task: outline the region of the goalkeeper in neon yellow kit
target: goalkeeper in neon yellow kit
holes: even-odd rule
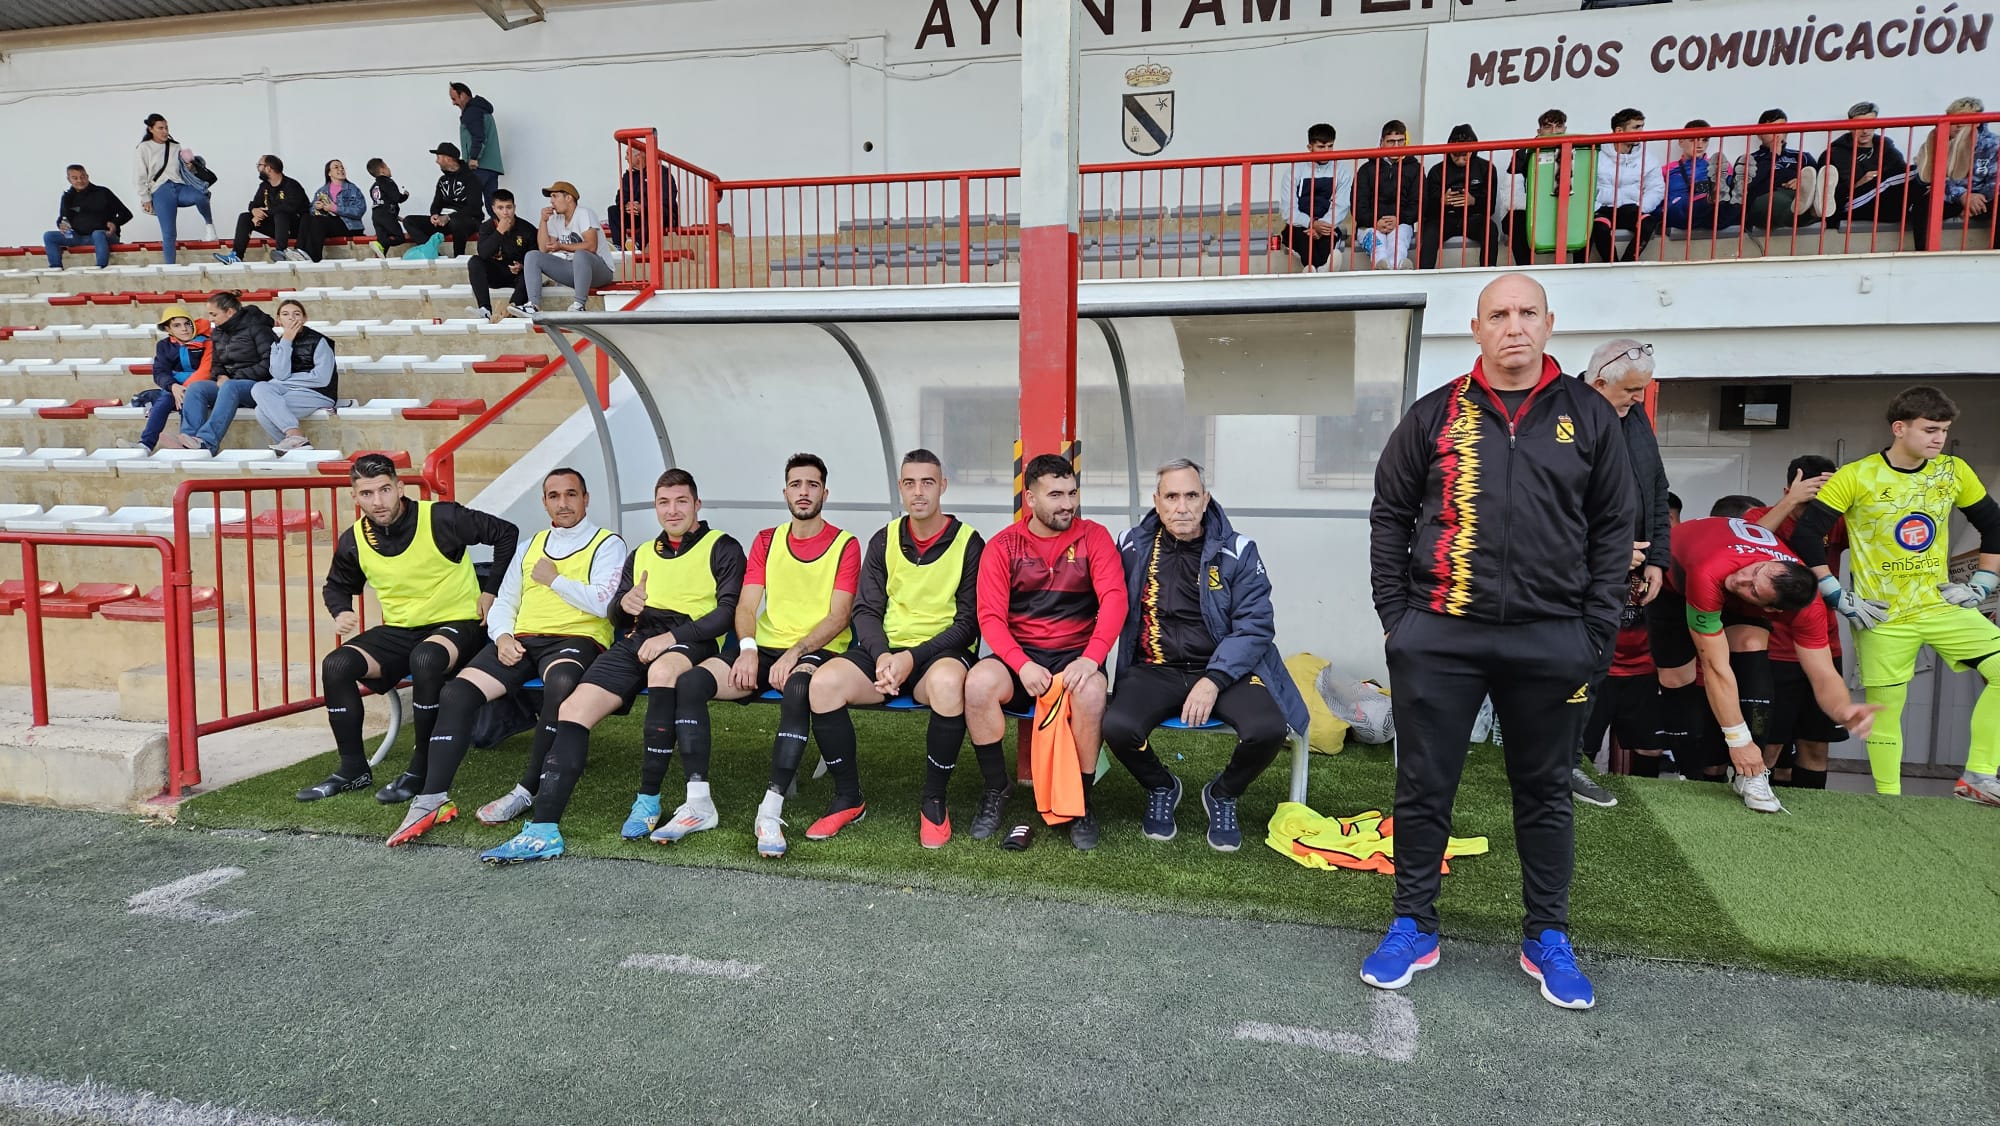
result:
[[[1918,386],[1898,394],[1886,413],[1894,437],[1887,449],[1841,467],[1802,512],[1791,541],[1791,548],[1819,575],[1822,595],[1855,629],[1862,683],[1869,702],[1883,705],[1866,744],[1878,793],[1900,794],[1901,714],[1920,647],[1928,645],[1955,668],[1977,670],[1987,682],[1972,713],[1968,763],[1954,790],[1957,797],[2000,807],[2000,690],[2000,627],[1977,610],[2000,586],[2000,508],[1965,461],[1942,452],[1958,407],[1937,388]],[[1961,511],[1981,537],[1977,569],[1964,584],[1948,580],[1948,528],[1953,508]],[[1824,537],[1838,517],[1845,515],[1852,552],[1850,591],[1825,566]]]

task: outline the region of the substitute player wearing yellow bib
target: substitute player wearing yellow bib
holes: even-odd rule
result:
[[[612,626],[607,616],[627,553],[622,537],[587,520],[589,496],[583,474],[565,466],[545,475],[541,498],[551,526],[531,537],[507,572],[485,622],[491,641],[441,692],[436,729],[430,740],[427,778],[388,845],[394,847],[412,842],[433,827],[455,819],[458,811],[448,792],[470,744],[475,723],[484,705],[540,679],[542,706],[523,777],[508,793],[478,809],[479,820],[488,825],[506,824],[532,807],[556,732],[560,709],[588,667],[612,641]]]
[[[409,801],[423,784],[441,689],[457,669],[481,647],[483,619],[515,551],[518,530],[508,521],[453,503],[406,500],[395,466],[386,456],[371,454],[356,458],[349,472],[355,501],[363,516],[339,538],[322,590],[337,636],[352,639],[323,658],[322,681],[328,717],[340,755],[340,766],[325,781],[297,792],[298,801],[316,801],[373,784],[362,742],[361,685],[386,693],[408,675],[412,680],[415,743],[409,768],[375,795],[384,805]],[[361,633],[355,602],[365,585],[374,589],[384,622]],[[475,544],[492,547],[496,566],[483,581],[476,573],[468,549]]]
[[[1803,512],[1790,545],[1820,578],[1821,594],[1855,629],[1862,682],[1869,702],[1884,706],[1866,743],[1878,793],[1899,794],[1903,748],[1900,719],[1919,648],[1928,645],[1955,668],[1977,670],[1987,682],[1972,712],[1968,762],[1954,789],[1957,797],[2000,807],[2000,690],[2000,627],[1977,610],[2000,584],[2000,508],[1967,463],[1942,451],[1959,408],[1939,389],[1920,385],[1898,394],[1886,413],[1894,439],[1887,449],[1840,468]],[[1976,572],[1964,584],[1949,581],[1948,525],[1954,508],[1962,512],[1981,538]],[[1826,565],[1824,539],[1837,518],[1845,516],[1851,553],[1851,590],[1843,587]]]
[[[940,848],[952,835],[945,802],[949,781],[965,739],[964,682],[978,643],[977,580],[983,537],[941,508],[947,482],[938,456],[925,448],[904,454],[897,483],[906,515],[893,521],[872,539],[865,555],[853,617],[854,645],[819,671],[810,682],[812,730],[836,789],[828,813],[806,830],[808,840],[827,839],[864,814],[850,705],[877,705],[904,692],[930,709],[918,840],[926,848]],[[1001,767],[989,787],[1003,790],[1007,780]]]
[[[814,454],[798,453],[786,462],[784,494],[791,521],[760,533],[751,548],[735,622],[739,649],[726,684],[718,685],[717,699],[747,700],[770,688],[782,694],[769,783],[753,823],[759,856],[781,857],[787,849],[781,816],[784,796],[795,778],[809,737],[811,680],[815,671],[846,648],[852,635],[849,622],[859,578],[860,552],[855,536],[828,523],[821,514],[827,495],[825,462]]]

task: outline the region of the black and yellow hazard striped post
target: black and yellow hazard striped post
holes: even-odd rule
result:
[[[1013,515],[1017,522],[1026,516],[1024,468],[1025,464],[1023,442],[1017,438],[1013,445]],[[1062,455],[1071,466],[1074,474],[1080,479],[1081,469],[1081,440],[1073,438],[1064,443]],[[1078,510],[1080,515],[1082,505],[1079,501]]]

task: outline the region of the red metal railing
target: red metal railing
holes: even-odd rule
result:
[[[322,634],[320,586],[340,535],[355,519],[350,480],[342,476],[183,481],[174,492],[173,564],[183,592],[169,618],[169,637],[178,637],[179,653],[169,664],[180,672],[171,709],[169,798],[200,782],[199,740],[202,736],[320,707],[324,702],[318,679]],[[184,593],[196,569],[195,544],[212,540],[213,586],[226,594],[209,630],[197,632],[192,605]],[[205,638],[212,648],[215,668],[213,714],[203,719],[195,678],[197,648]],[[426,481],[405,477],[426,498],[432,494]],[[232,685],[232,671],[248,673],[246,687]],[[232,654],[231,629],[246,631]],[[357,606],[366,621],[366,602]],[[287,558],[295,546],[301,558]]]
[[[0,542],[20,545],[28,670],[33,727],[48,726],[50,713],[45,655],[43,601],[38,554],[39,547],[120,549],[158,552],[160,559],[161,588],[167,601],[164,642],[168,695],[170,779],[180,750],[173,736],[187,727],[181,705],[191,692],[192,663],[182,658],[186,651],[186,623],[193,614],[187,607],[189,595],[189,573],[178,565],[174,544],[158,536],[70,533],[33,533],[0,531]]]
[[[459,450],[563,369],[568,361],[557,356],[531,374],[518,386],[430,452],[422,465],[422,477],[429,491],[441,499],[456,499],[455,456]],[[609,406],[610,369],[609,356],[600,351],[596,353],[595,391],[601,408]],[[578,339],[577,349],[580,356],[591,347],[589,340]],[[648,289],[638,296],[641,304],[652,292]]]
[[[1921,144],[1935,130],[1974,129],[2000,120],[2000,113],[1680,128],[1430,145],[1085,165],[1081,170],[1083,274],[1090,277],[1193,276],[1296,270],[1288,242],[1311,254],[1308,232],[1289,231],[1299,209],[1336,218],[1344,251],[1329,258],[1332,269],[1592,261],[1629,255],[1688,262],[1757,254],[1839,254],[1990,249],[1992,224],[1958,222],[1964,208],[1926,185],[1945,183],[1947,144],[1934,145],[1924,168],[1917,167]],[[716,222],[702,229],[716,264],[704,279],[693,271],[657,273],[663,288],[930,283],[1011,280],[1018,251],[1018,170],[1006,169],[729,181],[707,174]],[[1835,222],[1786,196],[1757,173],[1770,160],[1762,136],[1811,155],[1840,176],[1825,200]],[[1338,198],[1317,199],[1311,174],[1294,183],[1291,172],[1319,160]],[[1531,195],[1537,175],[1552,175],[1552,205],[1536,216]],[[1379,212],[1392,216],[1373,239],[1365,232]],[[1590,183],[1571,182],[1580,166],[1592,167]],[[1982,198],[2000,209],[2000,192],[1988,187]],[[1859,130],[1875,143],[1841,141]],[[664,165],[693,168],[662,154]]]
[[[618,248],[628,252],[617,283],[625,288],[672,289],[714,287],[718,268],[718,228],[715,220],[718,176],[660,150],[655,129],[624,129],[613,134],[618,148],[617,192],[610,218]]]

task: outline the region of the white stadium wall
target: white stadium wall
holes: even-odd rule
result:
[[[482,16],[302,26],[201,37],[106,40],[85,46],[8,48],[0,62],[0,127],[11,156],[0,169],[0,213],[10,217],[6,241],[31,242],[51,219],[65,163],[85,162],[98,180],[131,195],[130,155],[145,114],[159,112],[224,175],[216,199],[226,225],[248,196],[255,157],[277,151],[304,183],[336,156],[359,178],[366,158],[383,155],[419,197],[435,175],[426,149],[457,134],[444,83],[463,79],[495,104],[516,193],[571,178],[599,208],[614,189],[613,129],[657,125],[668,149],[729,179],[1010,165],[1018,158],[1018,69],[1010,0],[988,1],[987,44],[973,0],[697,0],[660,4],[552,5],[550,21],[504,33]],[[1120,135],[1126,69],[1149,61],[1172,69],[1176,121],[1163,158],[1297,150],[1311,121],[1333,121],[1346,145],[1371,143],[1382,120],[1398,116],[1431,141],[1463,119],[1491,139],[1528,132],[1541,108],[1562,105],[1580,128],[1626,104],[1641,106],[1658,126],[1698,114],[1719,123],[1782,104],[1797,118],[1837,116],[1856,96],[1877,99],[1887,113],[1939,111],[1955,95],[1985,89],[2000,43],[1989,43],[1993,4],[1955,5],[1944,54],[1657,74],[1648,60],[1658,40],[1769,28],[1853,29],[1860,21],[1913,23],[1917,8],[1851,0],[1692,0],[1605,12],[1574,12],[1577,0],[1446,6],[1406,0],[1089,0],[1083,78],[1083,160],[1133,160]],[[1553,45],[1621,43],[1614,76],[1532,82],[1467,83],[1472,55]],[[155,238],[153,221],[141,217],[133,237]],[[1893,50],[1899,33],[1870,35]]]

